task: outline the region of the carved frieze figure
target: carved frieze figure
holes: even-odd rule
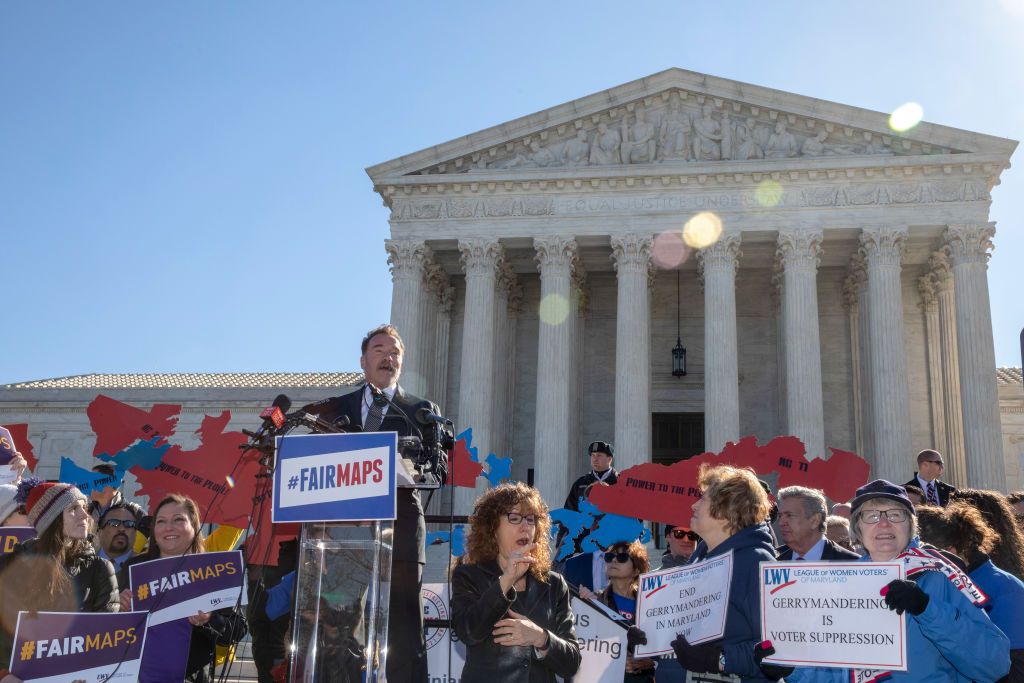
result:
[[[536,141],[531,141],[530,146],[531,152],[528,157],[529,165],[539,167],[545,167],[558,165],[559,161],[558,157],[549,147],[545,147]]]
[[[598,124],[598,131],[590,150],[590,163],[599,165],[620,164],[620,147],[622,139],[617,129],[609,128],[605,121]]]
[[[799,151],[799,147],[795,136],[786,129],[786,124],[782,121],[778,121],[775,127],[775,131],[769,138],[764,150],[765,158],[785,158],[798,156]]]
[[[575,167],[588,165],[589,161],[590,147],[585,130],[580,129],[577,133],[575,137],[570,139],[565,143],[562,154],[562,160],[565,165]]]
[[[873,138],[861,153],[875,155],[891,155],[892,151],[884,146],[883,142],[879,139]]]
[[[627,164],[650,163],[654,162],[656,151],[655,126],[647,121],[645,111],[637,108],[635,124],[631,130],[628,125],[628,117],[623,117],[621,125],[622,137],[621,156],[622,162]]]
[[[661,121],[658,148],[658,159],[663,161],[668,160],[687,160],[690,156],[690,140],[692,133],[692,125],[689,117],[685,112],[681,111],[678,100],[672,99],[666,112]]]
[[[736,125],[735,130],[732,158],[736,160],[743,160],[763,158],[763,151],[754,138],[754,131],[756,127],[756,122],[754,118],[750,117],[743,123]]]
[[[722,135],[721,146],[721,159],[731,159],[734,142],[734,131],[732,122],[728,112],[724,112],[720,126]]]
[[[815,137],[807,138],[801,148],[801,155],[806,156],[845,155],[856,154],[856,150],[852,147],[831,143],[825,143],[829,133],[825,130],[820,130]]]
[[[694,158],[698,161],[721,160],[721,129],[719,123],[712,117],[713,107],[706,103],[702,109],[702,116],[693,123],[694,134],[693,145]]]

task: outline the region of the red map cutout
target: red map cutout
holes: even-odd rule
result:
[[[477,479],[483,472],[483,464],[471,458],[470,443],[472,438],[471,430],[467,430],[469,434],[468,438],[461,435],[457,440],[449,465],[449,474],[448,483],[454,486],[475,488]]]
[[[805,456],[806,448],[796,436],[778,436],[764,445],[758,445],[756,437],[743,437],[738,443],[730,443],[719,453],[707,453],[670,465],[647,463],[628,468],[620,473],[616,485],[592,488],[589,500],[601,511],[640,519],[684,526],[689,528],[693,504],[701,497],[697,485],[697,474],[702,463],[729,464],[739,467],[749,467],[762,477],[778,473],[778,488],[794,485],[820,489],[833,501],[847,501],[854,496],[856,489],[868,481],[870,466],[864,459],[851,452],[830,448],[832,455],[828,460],[818,459],[808,461]]]
[[[26,459],[28,472],[34,472],[39,461],[34,454],[33,446],[29,440],[28,435],[28,424],[21,423],[21,424],[4,425],[8,430],[13,438],[16,450]]]
[[[147,441],[159,436],[166,438],[174,433],[180,410],[179,405],[156,404],[148,411],[142,410],[102,395],[98,395],[87,408],[87,414],[97,439],[93,454],[97,456],[104,453],[114,455],[139,440]]]

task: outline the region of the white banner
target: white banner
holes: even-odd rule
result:
[[[732,569],[732,551],[725,554],[694,564],[641,575],[637,609],[637,626],[647,634],[648,644],[636,647],[636,657],[672,653],[671,643],[681,632],[692,645],[721,638],[724,632]]]
[[[582,660],[580,668],[572,680],[581,683],[623,683],[627,651],[626,629],[615,623],[595,607],[574,596],[571,600],[576,635],[580,645]]]
[[[466,646],[455,637],[451,628],[428,628],[425,635],[427,652],[428,676],[429,683],[459,683],[465,662]],[[422,591],[424,619],[451,619],[448,584],[440,583],[423,584]]]
[[[887,608],[879,591],[891,581],[904,578],[904,567],[900,562],[881,563],[855,562],[806,562],[760,563],[762,637],[771,641],[777,653],[766,661],[783,665],[800,665],[897,671],[907,671],[905,619]]]

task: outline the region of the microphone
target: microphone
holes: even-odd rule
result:
[[[416,420],[423,425],[437,424],[446,425],[451,424],[451,421],[444,417],[433,412],[429,403],[424,402],[416,411]]]
[[[325,420],[319,416],[303,411],[298,411],[285,417],[290,420],[296,420],[305,425],[321,433],[338,433],[349,423],[349,419],[346,415],[340,417],[332,423]]]
[[[279,429],[284,425],[286,417],[285,414],[291,405],[291,400],[286,394],[279,394],[274,400],[271,406],[264,409],[260,414],[263,422],[259,430],[255,433],[248,430],[241,430],[248,436],[256,438],[260,437],[268,430]]]

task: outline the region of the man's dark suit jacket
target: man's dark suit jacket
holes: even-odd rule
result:
[[[841,546],[826,538],[822,554],[821,561],[847,561],[860,559],[860,555]],[[777,553],[779,561],[791,561],[793,558],[793,550],[784,545],[777,549]]]
[[[397,517],[394,528],[393,561],[404,561],[425,563],[425,526],[422,505],[416,489],[398,488],[397,493]],[[347,416],[350,425],[362,426],[361,410],[365,385],[358,390],[341,396],[330,398],[306,406],[302,409],[332,423],[342,416]],[[417,424],[415,414],[419,408],[428,405],[435,414],[440,412],[437,405],[407,393],[399,385],[392,400],[413,424]],[[396,431],[399,437],[416,435],[405,420],[394,413],[394,406],[389,406],[379,431]]]
[[[587,552],[576,555],[570,558],[565,562],[563,576],[569,584],[578,589],[581,585],[594,592],[593,577],[593,552]]]
[[[948,503],[952,494],[956,491],[955,487],[939,480],[935,480],[936,488],[940,503],[940,506],[945,507]],[[921,484],[917,477],[918,472],[915,472],[913,479],[903,484],[904,487],[909,486],[914,486],[921,489]],[[924,490],[925,499],[927,500],[927,491]]]

